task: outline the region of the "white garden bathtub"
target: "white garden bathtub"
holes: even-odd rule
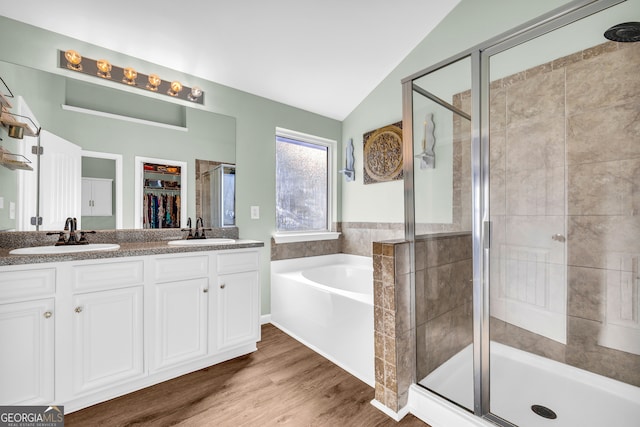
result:
[[[329,255],[277,261],[271,261],[271,322],[277,327],[371,386],[375,385],[374,374],[374,330],[373,307],[373,271],[371,258],[344,254]]]

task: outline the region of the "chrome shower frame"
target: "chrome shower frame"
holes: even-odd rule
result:
[[[471,120],[472,198],[473,282],[473,331],[474,414],[502,426],[514,425],[490,412],[489,355],[490,338],[489,333],[489,287],[490,269],[488,253],[491,245],[491,226],[489,214],[489,61],[492,56],[579,20],[621,3],[627,0],[575,0],[547,13],[407,77],[402,80],[403,107],[404,175],[405,239],[410,242],[411,278],[411,308],[412,330],[415,330],[416,303],[415,298],[415,203],[413,134],[413,94],[417,93],[460,115],[460,112],[445,101],[415,85],[416,80],[466,58],[471,58],[471,85],[472,107]]]

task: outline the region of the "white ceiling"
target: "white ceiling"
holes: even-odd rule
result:
[[[339,120],[344,119],[450,11],[461,0],[152,0],[112,0],[105,2],[81,0],[22,0],[3,3],[1,15],[228,86]]]

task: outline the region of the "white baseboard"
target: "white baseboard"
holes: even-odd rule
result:
[[[267,314],[265,315],[261,315],[260,320],[260,324],[262,325],[266,324],[271,323],[271,314]]]
[[[370,403],[375,407],[397,422],[403,419],[409,412],[409,406],[402,407],[397,413],[393,411],[374,398]]]

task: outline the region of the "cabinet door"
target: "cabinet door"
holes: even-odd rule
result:
[[[54,399],[54,322],[53,315],[54,299],[41,300],[0,305],[0,405],[39,405],[51,403]]]
[[[259,291],[258,275],[257,271],[220,275],[218,279],[218,349],[224,349],[257,341],[259,334],[259,307],[258,303]]]
[[[81,207],[81,216],[92,216],[92,181],[84,178],[83,177],[81,187],[81,198],[82,202]]]
[[[82,216],[113,216],[112,203],[113,192],[112,185],[113,181],[110,179],[88,178],[82,178]]]
[[[158,370],[207,355],[207,332],[208,278],[195,279],[171,282],[154,285],[154,314],[152,346],[153,346],[152,371]]]
[[[112,186],[112,180],[93,180],[92,191],[92,216],[113,216],[112,203],[112,195],[113,191]]]
[[[143,374],[143,287],[138,286],[128,288],[80,294],[73,296],[74,309],[73,318],[73,386],[74,394],[83,393],[87,391],[137,377]]]

